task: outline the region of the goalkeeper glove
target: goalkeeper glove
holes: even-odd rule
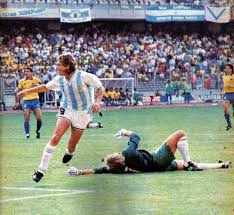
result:
[[[77,176],[81,175],[81,172],[78,168],[74,167],[70,167],[68,170],[68,175],[73,176]]]

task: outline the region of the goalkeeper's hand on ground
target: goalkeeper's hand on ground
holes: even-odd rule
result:
[[[81,175],[81,172],[78,168],[74,167],[70,167],[68,170],[68,175],[73,176],[77,176]]]

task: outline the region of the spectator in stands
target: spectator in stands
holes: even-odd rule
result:
[[[74,53],[76,61],[80,63],[80,67],[95,74],[99,77],[135,77],[139,70],[143,81],[150,81],[153,73],[157,74],[156,79],[163,81],[171,76],[172,80],[180,81],[191,68],[194,78],[198,81],[205,75],[210,77],[214,77],[213,69],[222,70],[229,57],[232,53],[233,42],[232,38],[233,30],[223,26],[222,33],[217,34],[215,37],[198,31],[198,33],[189,32],[192,28],[188,29],[186,25],[182,31],[176,23],[173,28],[171,25],[166,23],[162,26],[157,26],[157,32],[153,26],[146,24],[144,33],[132,32],[130,24],[118,23],[111,24],[104,22],[79,24],[80,31],[78,32],[69,27],[63,26],[63,29],[55,33],[49,31],[42,26],[37,25],[33,22],[26,26],[24,23],[17,22],[17,25],[13,23],[9,25],[1,23],[0,41],[1,70],[5,70],[9,69],[15,73],[20,67],[22,63],[31,66],[37,75],[43,75],[42,79],[47,81],[52,78],[47,78],[48,73],[55,75],[55,62],[60,53],[68,51]],[[93,36],[90,36],[90,32],[94,32]]]
[[[129,92],[129,90],[130,89],[126,88],[125,92],[127,103],[128,105],[132,105],[132,101],[131,96]]]
[[[110,103],[109,92],[108,94],[109,90],[110,89],[106,88],[103,96],[103,101],[107,107]]]
[[[211,89],[211,78],[207,75],[206,74],[204,84],[204,88],[208,90]]]
[[[150,105],[153,105],[154,104],[154,100],[155,96],[154,95],[150,95]]]
[[[155,96],[155,100],[156,102],[160,102],[162,94],[161,96],[161,93],[158,91],[160,90],[156,90]]]
[[[138,72],[137,75],[138,80],[144,82],[150,81],[149,80],[146,75],[145,72]]]
[[[108,104],[114,105],[115,103],[115,93],[113,89],[114,88],[110,88],[108,92],[108,95],[110,103]]]
[[[184,87],[184,94],[183,92],[184,98],[184,103],[190,103],[191,97],[191,93],[192,87],[190,82],[189,81],[185,81],[184,84],[183,89]]]
[[[3,107],[3,111],[6,111],[6,107],[5,103],[1,98],[0,100],[0,111],[2,111],[2,107]]]
[[[120,95],[119,89],[117,88],[115,88],[114,93],[114,103],[115,105],[119,105]]]
[[[134,105],[143,105],[143,94],[139,92],[138,92],[136,88],[134,88],[133,98],[134,102]]]
[[[175,80],[173,83],[174,93],[176,97],[179,97],[179,92],[181,88],[181,82],[179,80]]]
[[[172,84],[170,80],[168,80],[166,85],[166,89],[165,90],[167,99],[167,103],[170,104],[172,103],[172,96],[174,92],[174,89]]]
[[[125,93],[123,89],[124,88],[119,88],[120,97],[119,102],[120,105],[128,105],[127,98]]]

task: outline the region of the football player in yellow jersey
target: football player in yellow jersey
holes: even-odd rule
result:
[[[29,126],[30,116],[32,110],[37,120],[36,137],[38,140],[40,137],[40,130],[42,123],[42,118],[38,93],[31,93],[26,95],[23,98],[24,121],[25,136],[27,140],[28,139],[30,138],[30,124]],[[41,84],[41,80],[38,78],[33,76],[33,71],[31,67],[27,67],[23,69],[24,75],[25,73],[25,78],[24,78],[19,81],[18,88],[18,92],[22,91],[23,90],[32,88]]]
[[[109,98],[110,100],[110,104],[113,105],[114,105],[115,91],[114,93],[113,88],[110,88],[109,92],[108,93]]]
[[[223,99],[224,114],[227,124],[226,130],[228,130],[232,128],[231,122],[230,120],[230,116],[228,110],[230,105],[233,104],[234,104],[234,76],[233,65],[229,64],[226,64],[225,69],[226,74],[222,76],[224,86],[223,87],[222,93]]]
[[[103,96],[103,101],[106,105],[107,106],[108,106],[110,102],[109,94],[109,90],[110,89],[106,88],[104,93]]]
[[[117,87],[114,92],[114,95],[115,105],[119,105],[120,95],[119,89]]]

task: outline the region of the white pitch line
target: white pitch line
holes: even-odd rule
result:
[[[69,189],[58,189],[42,188],[26,187],[0,187],[0,189],[18,190],[24,190],[35,191],[33,190],[38,191],[53,192],[78,192],[82,191],[81,192],[85,191],[86,192],[90,192],[86,190]]]
[[[7,199],[0,200],[0,203],[5,203],[7,202],[18,201],[32,199],[36,199],[40,198],[51,197],[58,196],[73,195],[82,193],[93,192],[91,191],[76,191],[72,192],[65,193],[51,194],[39,195],[35,196],[21,197],[17,198]]]
[[[74,190],[68,189],[51,189],[43,188],[25,187],[0,187],[0,189],[17,190],[35,191],[53,192],[62,192],[64,193],[50,194],[45,194],[41,195],[22,197],[10,199],[4,199],[0,200],[0,203],[7,202],[15,201],[26,200],[30,199],[43,198],[52,196],[56,196],[73,195],[83,193],[94,192],[92,191],[86,190],[82,190],[72,189]]]

